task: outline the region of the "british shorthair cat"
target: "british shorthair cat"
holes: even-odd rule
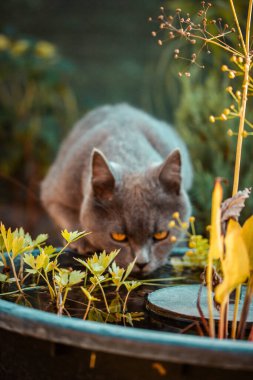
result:
[[[192,181],[192,169],[190,159],[185,144],[171,126],[148,115],[126,104],[117,105],[100,107],[89,113],[77,123],[63,143],[55,160],[41,186],[41,198],[43,205],[57,225],[62,229],[66,228],[70,231],[83,230],[92,232],[82,241],[77,242],[76,247],[80,253],[97,252],[104,250],[108,251],[121,248],[116,260],[119,265],[124,267],[137,256],[136,263],[133,272],[140,275],[146,275],[165,264],[172,246],[168,222],[177,210],[185,221],[190,215],[190,203],[186,191],[190,189]],[[179,238],[180,232],[176,230],[172,234]]]

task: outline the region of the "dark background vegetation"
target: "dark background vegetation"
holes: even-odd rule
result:
[[[214,176],[226,176],[230,182],[227,193],[231,191],[234,144],[226,134],[226,127],[210,125],[208,118],[210,114],[220,113],[229,101],[221,89],[229,83],[220,72],[220,66],[228,60],[219,52],[210,56],[203,54],[203,60],[208,70],[192,69],[192,78],[180,80],[177,74],[182,63],[173,60],[173,52],[179,42],[172,42],[160,47],[151,36],[151,30],[159,28],[156,23],[148,23],[149,16],[156,17],[159,13],[159,7],[166,4],[173,10],[179,6],[187,11],[196,10],[200,7],[198,2],[180,1],[165,2],[158,0],[143,1],[107,0],[10,0],[0,2],[0,33],[8,38],[12,44],[25,40],[29,45],[29,49],[23,53],[13,53],[10,48],[1,50],[0,37],[0,219],[8,226],[23,226],[33,234],[47,232],[54,236],[53,228],[39,203],[39,184],[56,153],[61,140],[79,117],[96,106],[107,103],[127,102],[174,124],[188,144],[194,162],[195,180],[191,195],[195,213],[202,227],[209,222],[210,197]],[[242,186],[250,186],[253,181],[249,146],[248,153],[244,153]],[[49,41],[57,51],[51,56],[36,55],[36,46],[41,41]],[[229,6],[227,0],[213,1],[218,7],[212,14],[227,15]],[[240,16],[244,14],[247,2],[238,4]]]

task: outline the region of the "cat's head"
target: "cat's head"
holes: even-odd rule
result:
[[[104,250],[108,252],[115,249],[120,249],[116,262],[121,266],[125,267],[137,257],[133,273],[146,275],[165,264],[172,245],[170,240],[172,233],[168,227],[168,223],[174,212],[178,211],[183,219],[189,217],[190,207],[189,199],[181,185],[181,158],[179,150],[174,150],[163,163],[151,167],[142,173],[127,173],[118,164],[108,161],[104,155],[98,150],[94,150],[91,159],[91,171],[89,189],[82,205],[80,217],[81,226],[92,233],[87,238],[87,251],[92,249],[98,252]],[[179,237],[180,231],[173,230],[173,235]]]

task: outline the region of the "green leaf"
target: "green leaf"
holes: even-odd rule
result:
[[[82,281],[83,279],[86,275],[86,273],[84,272],[82,272],[78,270],[74,270],[70,273],[69,278],[69,285],[71,286],[76,284]]]
[[[118,293],[117,292],[116,296],[111,302],[109,306],[109,309],[111,313],[120,313],[122,309],[122,302],[120,297]]]
[[[86,288],[82,287],[81,288],[82,291],[89,301],[100,301],[100,300],[92,296],[91,294]]]
[[[31,267],[31,268],[36,269],[35,258],[32,254],[24,254],[24,262]]]
[[[6,282],[7,278],[7,275],[0,273],[0,282]]]
[[[69,243],[74,242],[82,238],[88,234],[86,231],[78,232],[79,231],[70,232],[66,229],[64,229],[61,233],[62,237]]]
[[[67,270],[61,269],[59,273],[54,276],[55,281],[60,288],[64,288],[68,285],[69,275],[69,271]]]
[[[115,258],[119,252],[119,250],[115,250],[108,254],[104,251],[98,256],[96,252],[92,257],[87,259],[88,269],[95,275],[101,275],[104,273]]]
[[[142,285],[142,282],[136,281],[132,281],[128,282],[125,282],[124,284],[128,292],[133,290]]]
[[[40,236],[39,234],[33,242],[34,245],[39,245],[45,242],[48,238],[48,234],[40,234]]]
[[[37,270],[35,269],[26,269],[25,271],[31,274],[36,274],[37,272]]]
[[[137,256],[128,266],[126,270],[126,272],[124,276],[123,281],[125,281],[128,277],[132,271],[134,266],[137,259]]]
[[[87,262],[79,258],[74,258],[74,260],[75,260],[87,268],[89,271],[90,272],[92,273],[92,269],[90,267],[87,263]]]
[[[46,255],[50,256],[56,252],[56,248],[55,248],[51,245],[47,246],[46,245],[43,249]]]

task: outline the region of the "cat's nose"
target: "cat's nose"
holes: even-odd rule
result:
[[[136,266],[141,270],[143,270],[145,268],[148,263],[149,262],[141,263],[137,263],[136,261]]]

